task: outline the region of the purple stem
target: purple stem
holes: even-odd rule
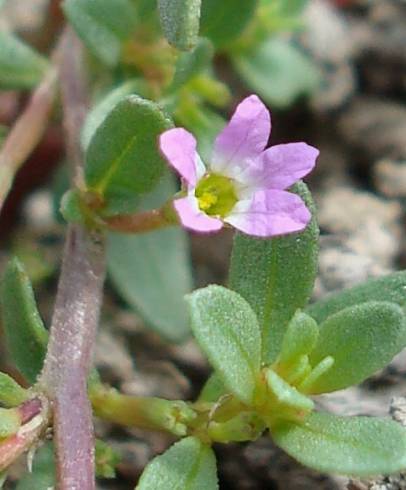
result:
[[[53,403],[54,409],[54,424],[57,461],[58,490],[91,490],[95,488],[94,438],[91,406],[88,399],[86,382],[91,363],[100,310],[105,269],[104,264],[104,247],[97,237],[93,237],[79,226],[70,224],[64,253],[64,257],[52,324],[47,355],[41,381]]]
[[[91,365],[101,303],[105,271],[105,259],[103,238],[97,233],[92,233],[81,226],[71,224],[68,228],[61,273],[50,334],[48,349],[43,371],[39,383],[47,393],[53,405],[56,455],[57,465],[57,490],[95,490],[94,434],[91,408],[87,394],[87,378]],[[80,132],[87,109],[87,88],[82,59],[82,45],[71,29],[67,28],[63,34],[60,64],[61,87],[67,155],[72,166],[77,185],[81,184],[83,167],[83,157],[80,145]]]

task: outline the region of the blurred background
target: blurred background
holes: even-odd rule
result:
[[[237,0],[233,9],[224,11],[230,25],[240,25],[238,35],[219,34],[215,24],[208,19],[201,32],[214,44],[214,58],[207,71],[187,83],[172,99],[163,88],[170,77],[175,53],[161,36],[154,12],[140,22],[135,35],[126,40],[118,65],[107,70],[90,48],[89,57],[93,103],[120,84],[136,78],[138,90],[169,108],[178,124],[195,131],[204,154],[208,145],[204,135],[217,131],[236,104],[247,94],[256,92],[269,106],[274,124],[270,144],[303,140],[321,150],[317,168],[307,180],[315,198],[321,230],[319,273],[314,298],[406,266],[405,213],[406,189],[406,1],[402,0],[338,0],[254,1],[249,19],[242,19]],[[134,281],[126,280],[114,270],[108,280],[95,361],[105,381],[127,393],[181,399],[195,398],[210,371],[194,342],[189,337],[181,297],[189,287],[226,282],[233,233],[226,230],[214,236],[173,236],[171,257],[162,256],[162,237],[111,238],[110,267],[119,271],[118,256],[143,250],[156,268],[152,271],[134,262]],[[0,215],[0,274],[11,255],[19,255],[31,279],[44,322],[49,326],[58,277],[65,226],[57,212],[59,199],[66,186],[63,138],[58,107],[43,138],[19,172]],[[221,489],[335,490],[346,488],[347,479],[312,473],[275,448],[267,437],[250,445],[218,446]],[[14,33],[44,56],[48,55],[65,21],[59,3],[51,0],[7,0],[0,3],[0,32]],[[359,387],[323,397],[320,404],[339,414],[387,414],[391,397],[405,393],[406,356],[400,354],[387,369]],[[146,463],[171,442],[167,436],[119,428],[97,422],[97,433],[120,454],[116,481],[100,480],[100,489],[132,489]],[[9,87],[5,81],[0,42],[0,147],[27,102],[32,86]],[[23,464],[14,466],[7,488],[43,490],[28,478],[14,485],[25,469]],[[25,383],[8,356],[0,335],[0,369]],[[159,283],[158,289],[148,296],[143,290],[148,281]],[[43,451],[44,469],[49,470],[49,454]],[[175,333],[170,329],[174,322],[179,322]],[[219,9],[230,1],[218,1]]]

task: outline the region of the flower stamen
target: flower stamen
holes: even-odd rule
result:
[[[210,216],[215,216],[224,217],[228,215],[238,201],[238,197],[234,183],[231,178],[221,175],[212,173],[208,173],[200,180],[196,188],[195,193],[200,209]]]

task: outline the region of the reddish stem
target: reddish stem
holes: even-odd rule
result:
[[[57,81],[57,73],[55,69],[51,68],[31,97],[27,106],[10,131],[1,149],[0,156],[0,211],[11,188],[16,173],[40,141],[46,129],[53,105],[56,93]]]

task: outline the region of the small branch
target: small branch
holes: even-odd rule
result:
[[[47,393],[53,403],[55,440],[57,467],[57,490],[95,490],[94,438],[91,407],[87,395],[87,379],[92,360],[93,350],[100,311],[105,270],[104,244],[101,236],[97,233],[92,233],[78,225],[69,225],[64,252],[64,256],[51,329],[48,349],[43,371],[39,383]],[[60,69],[67,156],[73,168],[74,179],[79,186],[82,178],[83,157],[80,145],[80,132],[87,109],[87,89],[82,58],[82,45],[73,32],[68,27],[62,36]]]
[[[17,172],[40,141],[46,129],[56,95],[57,89],[57,70],[53,67],[51,67],[40,84],[34,92],[27,106],[10,131],[0,151],[0,212],[11,187],[15,176]]]
[[[125,233],[143,233],[153,231],[176,224],[168,220],[162,210],[157,209],[155,210],[141,212],[131,215],[120,215],[107,218],[104,219],[104,225],[110,230]]]

